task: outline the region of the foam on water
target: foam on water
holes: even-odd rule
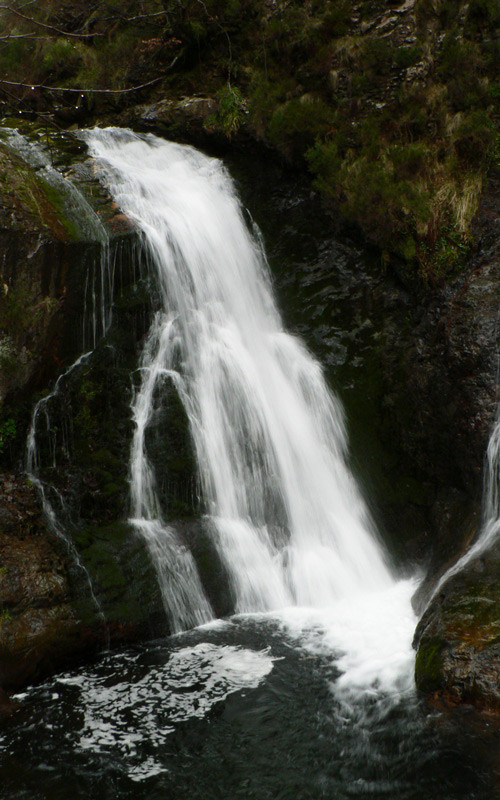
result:
[[[380,697],[384,702],[392,697],[394,702],[398,702],[399,697],[414,690],[413,668],[414,656],[412,641],[417,619],[410,602],[418,583],[416,578],[396,581],[390,586],[379,591],[360,592],[357,596],[340,599],[327,608],[289,607],[277,613],[257,614],[250,616],[265,619],[276,619],[298,647],[308,652],[330,658],[340,673],[332,683],[332,691],[338,696],[362,699],[366,697]]]
[[[80,734],[74,746],[77,750],[114,755],[125,762],[127,774],[134,780],[140,781],[164,771],[165,767],[152,756],[143,759],[143,744],[161,753],[161,747],[177,725],[190,719],[205,717],[213,706],[235,692],[256,687],[273,669],[273,660],[268,651],[254,651],[242,647],[202,642],[192,647],[185,647],[173,652],[167,662],[149,668],[142,678],[132,682],[125,677],[121,680],[109,675],[91,671],[77,675],[69,674],[60,676],[56,683],[74,687],[78,694],[77,704],[83,712],[83,721]],[[138,657],[130,654],[128,658],[131,668]]]

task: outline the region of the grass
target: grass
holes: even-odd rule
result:
[[[157,98],[206,92],[217,99],[218,108],[206,128],[232,140],[244,126],[289,162],[308,165],[314,185],[329,206],[336,205],[376,246],[405,260],[415,275],[424,274],[428,286],[442,281],[452,260],[447,244],[450,228],[466,244],[486,173],[498,159],[498,132],[493,111],[498,104],[500,51],[496,30],[500,17],[500,0],[443,0],[437,5],[431,0],[419,0],[415,8],[417,23],[413,42],[375,26],[386,7],[378,3],[353,4],[352,0],[290,0],[277,6],[258,0],[193,0],[183,4],[171,0],[144,0],[144,13],[166,12],[164,16],[130,23],[131,0],[111,0],[106,11],[116,20],[112,29],[98,9],[92,18],[92,30],[105,35],[75,43],[61,36],[38,44],[9,42],[1,57],[7,58],[11,74],[47,81],[57,78],[68,86],[85,85],[90,89],[128,87],[165,74],[164,82],[159,84]],[[118,108],[141,99],[132,94],[111,100],[94,95],[95,108]],[[37,11],[45,20],[60,24],[61,1],[54,0],[50,9]],[[48,196],[70,239],[74,234],[58,198]],[[26,191],[26,200],[34,208],[38,196]],[[358,14],[366,28],[352,21]],[[85,10],[74,0],[84,20]],[[178,57],[176,69],[166,69]],[[458,247],[456,266],[462,258]]]

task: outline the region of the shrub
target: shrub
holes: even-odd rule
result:
[[[352,10],[352,4],[351,0],[336,0],[336,2],[327,2],[321,25],[321,30],[323,34],[329,38],[343,36],[348,32],[350,18]]]
[[[302,154],[314,142],[315,138],[327,132],[331,124],[332,118],[332,109],[320,99],[309,95],[303,95],[302,97],[290,100],[276,108],[269,123],[267,133],[272,144],[281,149],[285,155],[290,156],[295,153]]]
[[[455,150],[460,161],[470,168],[479,168],[483,165],[487,164],[495,150],[498,143],[498,130],[485,110],[477,110],[467,115],[459,125],[453,130],[453,141]]]
[[[393,55],[393,59],[395,66],[402,70],[416,64],[422,56],[422,48],[418,45],[413,45],[411,46],[404,46],[397,48]]]
[[[339,149],[336,141],[331,141],[323,142],[317,141],[314,146],[306,152],[306,158],[310,170],[314,177],[313,184],[324,196],[329,197],[338,195],[338,176],[342,160],[339,154]]]
[[[462,38],[459,28],[454,27],[445,36],[438,59],[438,75],[443,79],[451,79],[471,73],[478,65],[478,56],[477,51],[473,43]]]
[[[360,58],[361,69],[376,74],[385,73],[392,63],[392,50],[386,39],[377,37],[372,37],[367,40]]]
[[[344,162],[341,168],[339,176],[345,198],[342,209],[346,216],[361,224],[372,240],[380,246],[394,250],[398,244],[397,240],[401,241],[416,232],[418,223],[425,223],[430,216],[429,194],[417,184],[399,177],[388,155],[383,156],[375,161],[366,157],[362,157],[350,163]]]
[[[486,23],[495,26],[500,24],[500,0],[471,0],[468,11],[467,23],[474,29],[479,25]]]
[[[0,455],[4,452],[5,448],[9,441],[15,438],[17,431],[15,422],[13,418],[8,418],[1,422],[0,423]]]
[[[428,165],[430,158],[430,150],[428,145],[421,141],[417,141],[406,145],[396,145],[390,148],[390,157],[394,165],[396,172],[400,178],[407,179],[415,179],[417,175],[422,175]]]
[[[217,92],[217,100],[218,106],[216,114],[210,116],[207,121],[207,125],[213,125],[219,129],[230,139],[233,133],[235,133],[243,122],[245,115],[245,105],[241,91],[237,87],[233,87],[227,84]]]
[[[82,58],[81,45],[67,39],[61,38],[46,40],[43,46],[41,56],[41,65],[44,72],[49,73],[54,78],[62,78],[74,74],[78,69],[82,62]]]

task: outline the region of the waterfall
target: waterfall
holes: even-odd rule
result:
[[[464,554],[442,575],[434,588],[427,602],[427,606],[448,580],[463,570],[472,560],[488,550],[498,540],[500,533],[500,497],[499,493],[500,483],[500,405],[497,410],[495,423],[487,446],[482,511],[482,522],[477,538]]]
[[[190,147],[111,128],[82,132],[102,180],[123,211],[136,223],[159,288],[161,303],[145,344],[140,370],[141,380],[132,408],[135,426],[130,465],[132,516],[155,550],[177,552],[170,576],[170,594],[175,594],[175,581],[184,600],[177,614],[179,622],[204,620],[210,613],[192,563],[162,516],[153,464],[148,460],[145,433],[153,412],[153,395],[165,381],[173,381],[187,414],[198,466],[202,497],[216,547],[230,577],[237,612],[265,611],[292,605],[323,607],[366,590],[381,591],[394,584],[366,507],[347,465],[347,446],[342,407],[327,387],[320,366],[297,338],[285,332],[272,296],[270,275],[260,240],[251,234],[230,177],[221,162]]]

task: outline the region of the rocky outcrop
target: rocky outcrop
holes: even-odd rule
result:
[[[6,477],[7,512],[4,522],[0,520],[0,664],[8,687],[36,678],[59,665],[60,661],[97,647],[109,638],[123,642],[141,633],[166,632],[157,584],[141,542],[127,523],[127,463],[131,435],[130,408],[131,378],[151,313],[154,287],[146,276],[133,275],[130,259],[133,236],[126,221],[95,182],[78,146],[68,165],[65,155],[58,156],[63,170],[70,170],[84,189],[91,211],[103,220],[114,247],[113,263],[119,268],[111,322],[106,336],[86,360],[60,380],[57,396],[46,400],[47,423],[39,428],[40,477],[48,488],[48,501],[63,509],[64,529],[70,541],[68,546],[44,522],[24,476]],[[382,436],[412,462],[418,480],[425,480],[432,506],[424,551],[432,550],[430,577],[417,602],[422,609],[437,577],[477,531],[482,461],[496,404],[496,341],[499,275],[494,232],[495,182],[485,194],[476,229],[481,246],[458,278],[438,293],[416,300],[409,288],[411,281],[378,274],[364,289],[383,320],[370,345],[382,402]],[[6,469],[20,460],[35,391],[45,390],[81,350],[84,334],[90,340],[93,325],[102,326],[99,309],[92,322],[93,306],[84,300],[100,248],[92,236],[49,221],[65,206],[48,198],[49,216],[38,217],[14,198],[4,219],[6,232],[4,308],[26,286],[31,292],[20,305],[19,338],[13,337],[14,360],[22,364],[23,347],[30,351],[25,370],[13,371],[5,380],[4,425],[12,419],[17,427],[15,436],[4,426],[4,461]],[[220,587],[228,584],[200,521],[196,498],[196,475],[184,413],[172,386],[168,403],[158,407],[148,432],[148,449],[158,472],[170,477],[158,490],[169,519],[186,518],[178,530],[194,556],[216,613],[231,613],[232,597]],[[463,667],[465,659],[480,664],[496,658],[492,640],[479,632],[480,649],[470,635],[466,657],[460,645],[461,626],[454,628],[450,621],[457,605],[451,595],[441,603],[435,598],[416,641],[425,649],[417,657],[418,687],[453,697],[454,674],[462,668],[475,676],[480,667]],[[174,123],[182,127],[186,104],[172,104],[137,110],[142,128],[148,117],[166,130]],[[179,137],[189,141],[206,134],[209,106],[188,104],[189,117]],[[480,697],[480,680],[467,689],[463,671],[458,678],[462,700]],[[469,623],[481,632],[483,604],[473,605]],[[438,660],[440,673],[427,644],[437,639],[452,643],[443,645]],[[30,190],[42,208],[43,184]],[[5,336],[13,336],[13,321],[4,327]],[[41,302],[47,314],[36,317],[36,308]],[[494,700],[476,700],[489,708]],[[17,214],[26,214],[17,229]],[[486,604],[493,599],[485,587]]]
[[[83,145],[71,135],[56,135],[48,148],[40,149],[36,130],[26,131],[26,137],[7,131],[0,146],[0,165],[5,174],[0,216],[0,466],[3,471],[0,482],[0,686],[10,689],[39,678],[79,655],[107,645],[169,630],[155,576],[144,542],[124,520],[127,510],[127,467],[130,430],[129,405],[132,390],[130,374],[136,365],[138,348],[149,314],[150,300],[133,275],[132,253],[136,243],[131,223],[121,215],[95,179]],[[36,484],[43,485],[47,513],[43,513],[40,493],[21,470],[24,466],[26,440],[34,405],[42,395],[43,423],[36,429]],[[92,349],[106,328],[109,335],[79,367],[68,369],[84,349]],[[59,376],[58,391],[47,393]]]
[[[497,542],[450,578],[429,601],[429,596],[440,572],[453,563],[467,542],[463,537],[458,537],[458,546],[452,535],[467,509],[460,502],[455,515],[456,525],[450,523],[448,535],[441,546],[441,569],[435,562],[415,601],[421,609],[428,605],[418,625],[414,642],[417,652],[415,673],[417,686],[427,694],[453,704],[464,702],[500,713],[500,595],[499,588],[500,546]],[[450,307],[450,330],[455,331],[452,367],[461,362],[467,369],[456,389],[460,392],[454,406],[457,414],[449,414],[451,424],[460,436],[456,465],[470,485],[477,483],[489,433],[493,424],[498,395],[498,310],[500,306],[500,221],[498,215],[500,183],[497,176],[492,176],[476,222],[476,232],[482,248],[475,268]],[[478,523],[469,527],[469,543],[478,533]],[[460,403],[467,401],[465,409]]]
[[[153,570],[141,541],[126,523],[96,530],[82,530],[77,537],[78,550],[71,536],[66,539],[50,530],[35,488],[24,475],[0,474],[0,687],[13,689],[38,679],[80,656],[113,643],[129,641],[167,629]]]
[[[415,676],[417,687],[428,696],[447,704],[467,703],[489,711],[500,712],[500,547],[498,544],[487,553],[473,560],[459,573],[448,580],[433,599],[421,619],[416,631],[414,644],[418,649],[416,659]]]
[[[423,305],[413,303],[407,306],[406,320],[395,314],[396,324],[388,318],[383,348],[385,385],[383,408],[386,430],[398,439],[401,447],[427,482],[434,486],[428,577],[422,586],[416,599],[417,609],[423,610],[426,597],[438,574],[456,560],[477,533],[480,520],[484,464],[487,445],[494,422],[498,400],[498,316],[500,305],[500,263],[494,225],[486,225],[493,194],[498,198],[496,184],[493,180],[490,193],[486,194],[476,222],[477,239],[482,242],[467,271],[456,281]],[[489,230],[488,237],[482,234],[486,226]]]
[[[27,127],[26,136],[13,129],[4,129],[0,142],[0,167],[4,189],[0,199],[0,459],[6,456],[7,446],[12,450],[12,427],[4,427],[8,420],[21,430],[27,421],[12,413],[14,405],[19,413],[23,396],[42,390],[60,371],[63,365],[71,362],[91,340],[93,325],[102,326],[100,308],[111,299],[99,297],[100,280],[95,271],[100,251],[107,239],[112,249],[119,249],[130,234],[130,226],[120,218],[108,195],[98,184],[85,160],[85,147],[71,135],[58,134],[47,142],[41,142],[36,130]]]

